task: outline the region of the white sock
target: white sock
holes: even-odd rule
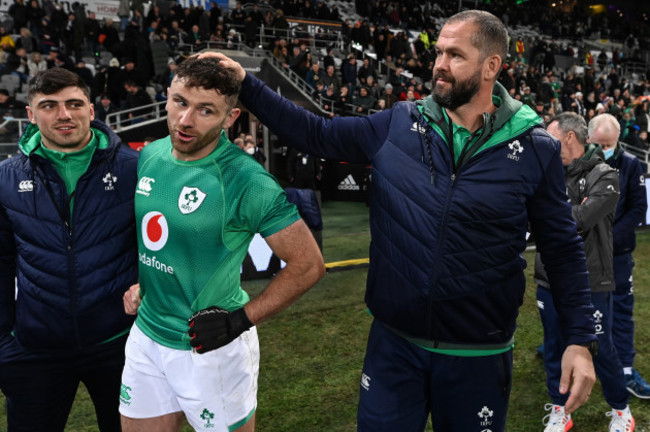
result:
[[[631,367],[624,367],[623,370],[625,375],[632,375],[633,371],[633,368]]]

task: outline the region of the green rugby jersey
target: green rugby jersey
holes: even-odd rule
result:
[[[136,321],[139,328],[154,341],[171,348],[189,350],[188,319],[194,312],[213,305],[229,310],[240,308],[249,301],[249,296],[240,286],[240,269],[253,236],[258,232],[264,237],[274,234],[297,221],[300,217],[295,206],[287,201],[285,193],[273,176],[266,172],[260,164],[229,141],[223,132],[216,148],[209,156],[197,161],[185,162],[173,158],[170,136],[157,141],[143,148],[139,160],[135,207],[138,234],[140,287],[143,298]]]

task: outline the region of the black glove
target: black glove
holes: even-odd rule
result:
[[[203,353],[214,350],[226,345],[235,339],[241,334],[253,326],[246,314],[244,308],[229,312],[216,306],[212,306],[199,311],[192,315],[189,320],[189,328],[190,344],[197,353]]]

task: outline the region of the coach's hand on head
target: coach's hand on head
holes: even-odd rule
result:
[[[220,64],[227,69],[231,69],[236,72],[236,74],[240,81],[243,81],[246,75],[246,72],[240,64],[221,53],[212,51],[199,54],[198,57],[199,59],[208,58],[216,58],[220,60]]]
[[[212,306],[199,311],[192,315],[189,320],[189,327],[190,344],[196,352],[200,354],[214,350],[228,344],[254,325],[252,324],[243,308],[230,312],[215,306]]]

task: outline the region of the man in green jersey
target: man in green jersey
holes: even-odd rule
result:
[[[125,309],[138,315],[127,344],[120,405],[123,431],[178,431],[184,415],[195,429],[209,428],[214,431],[254,431],[259,350],[255,325],[290,305],[323,276],[325,270],[321,254],[309,230],[274,178],[251,157],[229,141],[224,131],[233,124],[241,111],[235,107],[240,87],[237,77],[219,64],[219,60],[191,57],[179,66],[168,92],[167,112],[170,135],[145,147],[140,156],[135,200],[140,262],[140,293],[135,286],[124,295]],[[274,252],[286,265],[261,294],[251,300],[240,284],[240,268],[252,238],[259,232]]]

